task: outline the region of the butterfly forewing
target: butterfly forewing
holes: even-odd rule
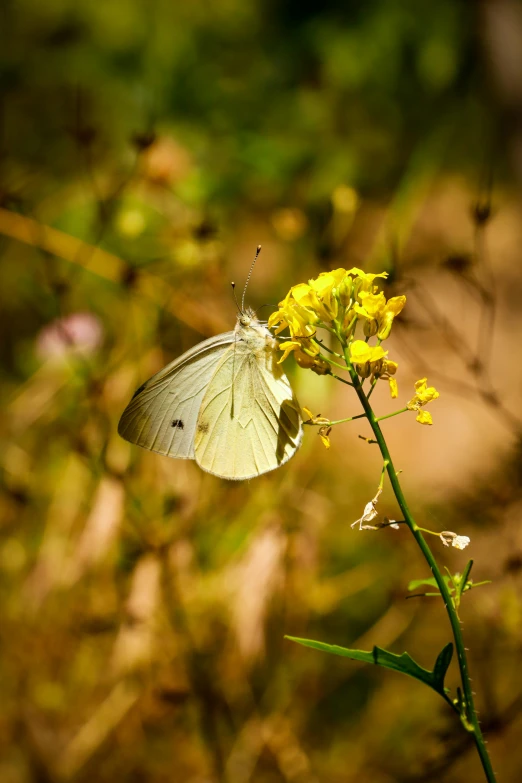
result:
[[[199,410],[210,380],[223,357],[235,339],[235,333],[231,331],[204,341],[164,368],[139,388],[121,417],[118,428],[119,434],[128,441],[163,455],[180,458],[194,458],[194,439]]]
[[[239,480],[253,477],[277,468],[289,459],[299,447],[302,435],[300,410],[288,380],[277,361],[275,350],[269,350],[264,339],[259,339],[258,346],[239,340],[228,348],[216,369],[202,400],[195,438],[195,458],[201,468],[220,477]]]

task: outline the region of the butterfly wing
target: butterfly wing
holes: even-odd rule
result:
[[[279,467],[292,457],[300,445],[302,437],[300,409],[288,380],[277,360],[276,350],[267,351],[263,340],[263,349],[255,350],[246,342],[238,341],[228,348],[210,381],[201,403],[195,438],[195,459],[201,468],[223,478],[239,480],[251,478]]]
[[[160,454],[177,458],[194,459],[194,440],[198,415],[207,386],[221,360],[235,339],[235,333],[231,331],[211,338],[197,345],[161,370],[138,389],[122,415],[118,427],[119,434],[130,442]]]

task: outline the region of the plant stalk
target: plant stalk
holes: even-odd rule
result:
[[[452,630],[456,649],[465,703],[461,721],[464,727],[473,737],[488,783],[497,783],[480,727],[474,702],[465,648],[459,619],[448,588],[435,559],[421,531],[417,525],[408,507],[382,431],[357,375],[350,362],[348,345],[341,339],[348,369],[355,389],[380,449],[394,494],[407,524],[422,552],[432,572],[444,601]]]

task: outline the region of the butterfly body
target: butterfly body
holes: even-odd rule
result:
[[[278,362],[277,341],[250,309],[239,314],[234,330],[204,341],[167,366],[139,388],[122,415],[118,429],[120,435],[131,442],[164,455],[178,458],[193,459],[206,471],[223,478],[239,480],[251,478],[279,467],[291,457],[299,447],[302,439],[302,422],[299,407],[287,378]]]

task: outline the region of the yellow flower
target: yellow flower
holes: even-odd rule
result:
[[[352,363],[359,364],[378,361],[386,356],[388,352],[383,350],[380,346],[371,346],[363,340],[355,340],[350,347],[350,356]]]
[[[398,394],[398,384],[396,379],[390,376],[394,376],[398,368],[398,364],[393,361],[385,359],[382,364],[383,364],[381,373],[380,377],[385,380],[388,380],[389,384],[390,392],[392,398],[397,398]]]
[[[376,278],[382,278],[386,279],[388,276],[388,272],[377,273],[379,274],[366,273],[359,268],[353,267],[352,269],[348,270],[347,274],[359,278],[362,282],[363,286],[361,290],[370,290]]]
[[[320,351],[319,347],[315,341],[310,339],[303,339],[299,340],[293,340],[282,342],[278,348],[283,351],[283,355],[278,363],[285,361],[292,352],[298,365],[305,369],[311,369],[318,374],[322,375],[330,373],[330,367],[327,362],[318,357]]]
[[[268,320],[268,327],[273,328],[277,326],[274,334],[278,334],[288,327],[292,337],[309,337],[315,333],[315,325],[319,321],[319,317],[312,310],[298,304],[293,296],[294,289],[300,286],[295,286],[289,292],[283,301],[279,303],[279,310],[271,314]]]
[[[388,352],[383,350],[380,346],[376,346],[372,347],[362,340],[355,340],[350,346],[350,359],[357,373],[360,377],[365,378],[380,371],[382,367],[382,361]]]
[[[301,344],[297,341],[290,340],[279,343],[279,349],[283,351],[283,356],[279,359],[278,364],[280,364],[287,359],[291,352],[301,350]]]
[[[360,317],[365,319],[365,321],[363,329],[365,336],[369,337],[373,336],[378,332],[381,313],[383,312],[386,304],[385,295],[381,292],[375,294],[363,291],[359,293],[359,299],[361,303],[354,303],[354,310]]]
[[[330,272],[321,273],[316,279],[311,279],[308,284],[300,284],[292,288],[291,292],[295,301],[300,305],[310,309],[322,320],[328,322],[336,318],[338,313],[338,301],[336,297],[337,287],[346,274],[345,270],[341,268]]]
[[[416,421],[417,421],[422,424],[427,425],[432,425],[433,423],[432,417],[430,413],[427,411],[419,411],[418,416],[417,414]]]
[[[406,295],[400,295],[402,296],[393,297],[387,301],[386,305],[383,311],[381,312],[379,322],[379,328],[376,335],[382,340],[387,339],[390,333],[395,316],[401,312],[405,305],[406,301]]]
[[[298,340],[291,340],[280,343],[279,349],[283,351],[283,355],[279,361],[279,364],[286,360],[291,352],[296,352],[301,351],[307,355],[316,356],[320,351],[319,347],[315,341],[310,339],[302,339]]]
[[[356,302],[361,293],[366,292],[377,293],[377,287],[374,283],[377,277],[385,279],[389,276],[387,272],[383,272],[378,274],[366,273],[358,268],[354,267],[346,272],[353,279],[352,294],[354,302]]]
[[[420,424],[432,425],[432,417],[428,412],[420,411],[421,407],[434,400],[440,396],[438,391],[433,387],[427,387],[427,378],[423,378],[415,383],[415,388],[416,392],[414,396],[407,404],[407,409],[419,412],[416,419]]]
[[[440,396],[434,387],[427,387],[427,377],[415,382],[415,388],[416,392],[413,398],[407,404],[408,409],[413,410],[419,410],[420,407],[436,399]]]
[[[269,328],[277,327],[276,334],[288,327],[292,337],[312,336],[315,332],[315,325],[321,320],[329,322],[336,318],[338,311],[338,301],[336,297],[336,287],[346,274],[345,269],[338,269],[331,272],[322,273],[316,279],[310,280],[308,284],[302,283],[292,287],[283,301],[279,303],[279,310],[270,316],[268,322]]]
[[[406,298],[404,295],[391,298],[387,302],[383,292],[374,293],[361,291],[358,296],[360,304],[356,303],[353,308],[359,316],[366,319],[364,326],[364,332],[366,336],[374,336],[376,333],[380,340],[386,339],[390,333],[394,318],[400,313],[406,302]]]
[[[330,441],[329,436],[332,428],[324,426],[320,428],[318,434],[322,442],[326,449],[330,449]]]
[[[366,317],[376,319],[380,317],[386,306],[386,300],[383,292],[382,291],[376,294],[362,291],[359,295],[362,307],[358,305],[354,305],[356,310]]]
[[[300,284],[292,288],[293,296],[298,305],[302,306],[310,310],[320,319],[328,322],[337,315],[337,300],[332,297],[331,291],[325,286],[324,295],[324,300],[321,296],[321,291],[317,291],[316,287],[310,284]],[[312,284],[316,281],[310,281]]]

